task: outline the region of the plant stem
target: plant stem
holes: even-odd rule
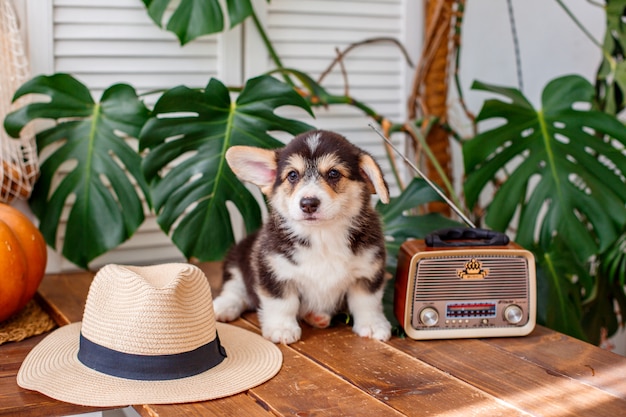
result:
[[[564,5],[562,0],[555,0],[563,9],[566,13],[581,30],[590,40],[590,41],[600,49],[604,58],[608,62],[610,69],[610,74],[611,78],[616,77],[617,66],[617,62],[615,58],[611,53],[611,51],[606,50],[603,44],[597,41],[568,8]],[[606,10],[606,5],[605,7],[605,14],[609,14]],[[595,3],[589,2],[593,5]]]
[[[444,186],[456,206],[460,208],[461,207],[461,203],[451,183],[446,174],[428,145],[424,134],[418,129],[417,129],[413,123],[407,123],[408,129],[413,136],[418,140],[426,156],[430,161],[439,175],[444,184]],[[429,130],[433,122],[431,118],[428,126]]]
[[[467,118],[471,121],[472,129],[476,136],[476,129],[475,116],[471,113],[466,104],[460,78],[461,52],[461,42],[462,26],[465,9],[465,0],[457,2],[457,16],[455,21],[453,42],[454,40],[454,53],[455,57],[454,62],[454,68],[453,77],[455,86],[461,107]],[[453,133],[451,128],[446,127],[449,131]]]
[[[256,13],[253,8],[251,16],[256,28],[272,59],[275,65],[280,69],[284,69],[284,67],[281,60],[273,46],[273,45],[261,23]],[[285,82],[291,86],[296,86],[288,75],[288,74],[283,72],[282,75]]]
[[[582,24],[570,10],[565,5],[562,0],[556,0],[556,1],[566,13],[581,30],[589,39],[592,43],[601,49],[603,49],[602,44],[595,39],[591,34]]]

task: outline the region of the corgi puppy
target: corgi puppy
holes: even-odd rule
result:
[[[391,327],[383,313],[382,298],[385,285],[385,269],[386,253],[381,222],[371,203],[371,194],[376,192],[383,203],[389,203],[389,191],[379,166],[372,157],[337,133],[319,130],[298,135],[284,148],[272,150],[243,146],[232,146],[226,153],[227,162],[239,179],[256,184],[267,197],[270,207],[267,221],[259,231],[243,239],[226,256],[223,268],[224,283],[220,294],[213,302],[217,321],[232,321],[247,309],[257,309],[263,336],[276,343],[290,344],[299,340],[301,335],[300,318],[315,327],[322,328],[329,326],[332,316],[346,304],[353,318],[353,331],[363,337],[386,340],[390,337]]]

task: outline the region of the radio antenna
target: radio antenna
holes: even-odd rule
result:
[[[471,228],[476,228],[473,222],[468,218],[463,213],[439,188],[436,184],[435,184],[402,153],[397,148],[392,142],[375,127],[370,122],[369,127],[373,129],[408,165],[410,167],[438,194],[459,217]]]

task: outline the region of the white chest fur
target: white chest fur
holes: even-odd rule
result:
[[[301,303],[301,311],[320,311],[332,312],[342,300],[351,285],[361,278],[369,278],[377,272],[380,260],[376,259],[377,248],[367,248],[356,254],[352,252],[346,234],[332,227],[318,227],[308,233],[309,246],[297,246],[291,261],[285,255],[278,254],[271,256],[270,263],[275,275],[280,281],[293,283],[298,290]]]

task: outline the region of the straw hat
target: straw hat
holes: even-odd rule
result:
[[[29,354],[19,370],[17,380],[20,387],[38,391],[58,400],[88,406],[122,406],[134,404],[157,404],[202,401],[232,395],[260,384],[274,376],[282,366],[282,355],[277,346],[256,334],[234,326],[215,322],[211,293],[206,277],[199,268],[186,264],[165,264],[145,267],[107,265],[96,274],[89,291],[82,321],[59,328],[42,340]]]

